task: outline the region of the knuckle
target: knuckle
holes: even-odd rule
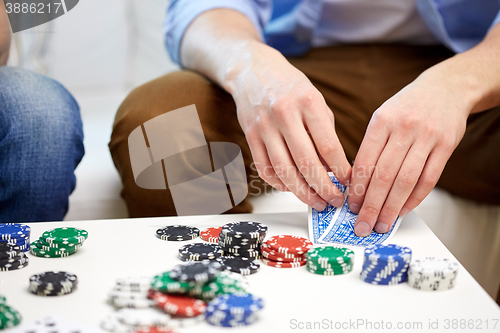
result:
[[[337,147],[336,142],[330,139],[325,139],[327,140],[323,140],[319,146],[320,147],[318,147],[322,155],[327,156],[334,154],[337,150]]]
[[[392,183],[393,178],[389,170],[385,169],[381,169],[377,171],[377,178],[379,182],[380,182],[384,185],[388,185]]]
[[[424,188],[429,190],[433,188],[437,183],[439,179],[439,175],[435,173],[430,173],[423,178],[422,183]],[[422,199],[423,201],[423,198]]]
[[[283,179],[284,177],[285,179],[288,172],[288,166],[285,162],[281,161],[278,161],[273,164],[274,171],[278,178]]]
[[[365,215],[374,220],[378,217],[380,210],[373,206],[369,205],[363,205],[362,209],[363,209]]]
[[[314,166],[315,162],[314,164],[315,159],[312,156],[303,154],[305,155],[300,155],[295,158],[295,162],[302,174],[304,176],[308,176],[303,173],[302,172],[302,170],[306,171]]]
[[[413,186],[416,182],[417,179],[416,178],[414,174],[410,172],[405,172],[400,175],[399,181],[404,188],[408,188]]]

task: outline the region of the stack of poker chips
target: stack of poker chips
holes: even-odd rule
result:
[[[248,284],[241,275],[227,271],[221,271],[221,267],[218,262],[205,260],[207,261],[189,262],[176,266],[173,270],[158,275],[153,278],[151,284],[151,290],[168,295],[174,294],[177,295],[185,295],[208,302],[220,295],[237,292],[247,292],[248,288]],[[178,272],[186,272],[180,274],[184,277],[182,279]],[[200,276],[201,278],[196,279],[196,276]]]
[[[411,263],[408,273],[408,282],[410,286],[416,289],[428,291],[440,291],[452,289],[455,285],[456,278],[458,274],[459,264],[455,261],[443,258],[428,257],[422,260],[416,260]]]
[[[394,285],[405,282],[408,276],[408,268],[411,261],[412,250],[406,247],[391,244],[389,245],[373,245],[365,248],[364,261],[360,278],[365,282],[377,285]]]
[[[108,295],[111,303],[117,308],[121,308],[125,307],[130,308],[146,308],[155,306],[155,302],[149,299],[148,298],[148,291],[150,286],[151,280],[149,277],[127,277],[117,279],[114,287]]]
[[[48,258],[57,258],[69,256],[77,252],[77,250],[81,247],[88,236],[88,232],[82,229],[71,227],[62,227],[49,230],[43,233],[39,239],[32,242],[30,252],[33,256]]]
[[[0,295],[0,330],[9,328],[13,327],[17,325],[21,322],[22,318],[22,317],[18,311],[11,307],[6,304],[6,298],[2,295]]]
[[[258,318],[258,314],[263,307],[264,307],[263,300],[251,294],[237,294],[229,294],[220,296],[211,301],[208,305],[205,313],[206,321],[210,324],[215,326],[230,327],[246,326],[255,322]]]
[[[312,248],[313,243],[306,239],[301,237],[289,235],[278,235],[270,238],[263,243],[261,248],[263,258],[262,262],[268,266],[279,268],[293,268],[305,265],[307,261],[307,251]]]
[[[306,268],[308,272],[323,275],[330,275],[328,276],[346,274],[352,271],[354,263],[354,252],[346,248],[335,246],[319,246],[308,251]]]
[[[8,271],[20,269],[26,267],[29,263],[29,259],[22,250],[20,246],[14,245],[8,243],[2,242],[0,245],[0,271]]]
[[[17,246],[24,252],[28,251],[30,246],[30,237],[31,229],[28,225],[24,224],[14,223],[4,223],[0,225],[0,243],[4,243]]]
[[[224,252],[221,247],[216,244],[200,243],[192,243],[182,246],[179,250],[179,258],[183,261],[187,261],[192,260],[196,261],[207,260],[211,260],[216,259],[222,256]]]
[[[218,244],[224,252],[224,256],[245,257],[256,260],[261,258],[261,246],[267,231],[267,226],[258,222],[246,221],[236,221],[224,225],[221,230],[218,240]]]
[[[42,273],[36,274],[31,276],[29,280],[29,290],[34,294],[41,296],[58,296],[65,295],[71,293],[76,289],[78,282],[77,275],[62,271],[48,271]]]

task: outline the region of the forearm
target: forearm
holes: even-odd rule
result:
[[[500,105],[500,23],[492,29],[481,43],[466,52],[456,55],[426,71],[423,75],[430,75],[445,87],[451,93],[456,95],[463,102],[469,113],[475,113],[484,111]]]
[[[240,75],[246,72],[260,60],[275,61],[287,61],[280,53],[263,43],[257,31],[249,19],[240,13],[229,9],[215,9],[202,14],[193,21],[184,34],[181,45],[180,57],[184,67],[201,73],[217,83],[230,93],[234,93]]]
[[[6,65],[9,53],[10,43],[10,36],[11,38],[10,27],[8,17],[5,8],[3,0],[0,0],[0,66]]]

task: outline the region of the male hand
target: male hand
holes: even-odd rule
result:
[[[351,167],[335,132],[333,112],[328,108],[322,95],[312,84],[305,75],[294,67],[277,51],[258,42],[249,54],[250,61],[242,61],[249,67],[238,71],[237,77],[233,80],[230,89],[237,106],[238,119],[247,138],[259,176],[265,181],[278,190],[293,192],[301,201],[320,211],[324,210],[327,202],[338,207],[342,206],[344,199],[343,195],[331,181],[326,171],[332,171],[340,182],[346,185],[351,176]],[[315,145],[320,155],[316,152]]]
[[[416,207],[430,192],[438,181],[447,161],[465,133],[466,121],[471,108],[463,99],[458,90],[449,89],[443,74],[431,70],[426,72],[383,104],[373,115],[354,163],[351,185],[349,192],[349,203],[351,211],[359,213],[355,226],[355,231],[358,236],[368,236],[373,229],[380,233],[388,232],[399,215],[404,215]]]

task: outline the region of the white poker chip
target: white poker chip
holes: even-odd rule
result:
[[[116,314],[117,318],[121,323],[134,326],[167,326],[170,319],[170,315],[162,312],[158,309],[152,308],[141,308],[137,309],[125,308],[121,308]]]
[[[151,282],[151,277],[146,277],[142,276],[140,277],[130,277],[120,278],[116,280],[116,285],[120,287],[118,288],[125,289],[140,289],[138,290],[146,289],[146,290],[150,288]]]
[[[410,264],[410,267],[408,273],[408,284],[415,289],[429,291],[442,291],[451,289],[455,287],[459,266],[458,262],[444,258],[427,257],[427,258],[420,260],[416,260]]]
[[[205,319],[204,315],[199,315],[199,316],[187,318],[181,317],[173,316],[168,323],[168,327],[171,328],[175,329],[188,327],[193,326],[205,321]]]
[[[138,299],[122,299],[118,298],[113,300],[113,303],[116,307],[121,308],[132,308],[136,309],[153,307],[157,304],[154,300],[146,299],[148,298]]]
[[[114,289],[108,293],[109,298],[113,300],[118,299],[122,300],[139,299],[147,299],[148,294],[148,290],[142,291],[125,291],[117,289]]]
[[[112,313],[107,316],[101,321],[100,326],[103,330],[114,333],[130,333],[135,332],[136,328],[133,326],[127,325],[123,323],[117,318],[117,314],[116,313]]]

